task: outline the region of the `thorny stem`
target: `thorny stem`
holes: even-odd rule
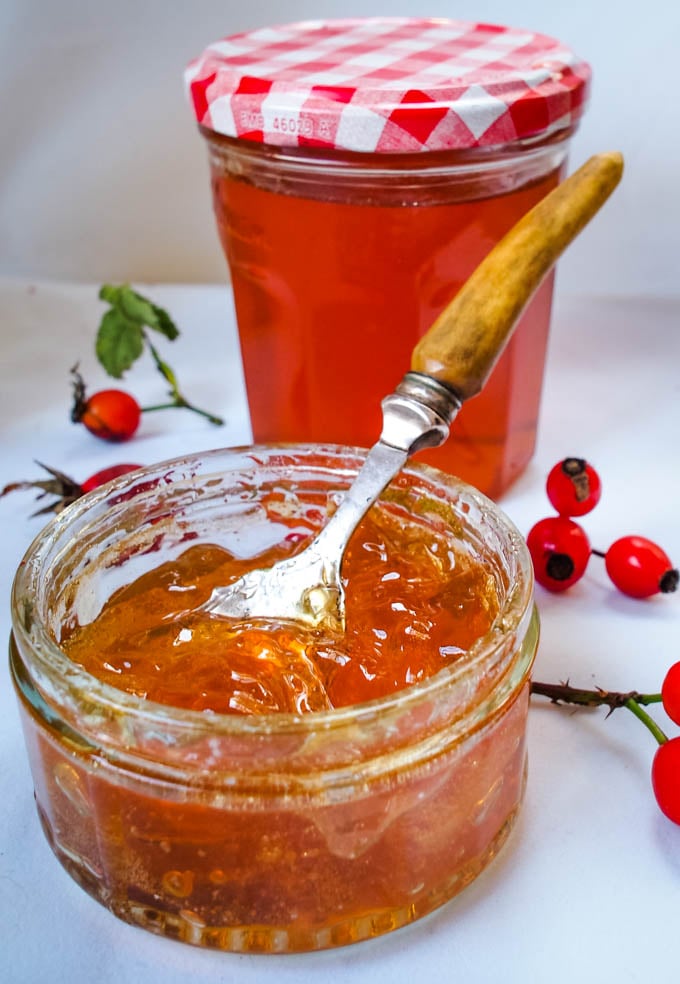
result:
[[[222,418],[197,407],[185,399],[179,389],[177,379],[174,372],[166,362],[162,359],[154,346],[145,334],[146,342],[158,370],[170,386],[170,394],[172,401],[166,403],[143,407],[141,412],[148,412],[176,407],[185,408],[204,417],[214,424],[219,426],[225,424]]]
[[[548,697],[554,704],[573,704],[586,707],[607,706],[610,714],[617,708],[626,707],[646,726],[660,745],[669,739],[648,713],[642,709],[644,705],[662,702],[662,694],[644,694],[633,690],[627,693],[606,691],[600,688],[589,690],[572,687],[568,684],[548,684],[531,681],[531,694]]]

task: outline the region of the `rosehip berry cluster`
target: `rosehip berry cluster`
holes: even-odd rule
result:
[[[669,593],[677,589],[680,576],[661,547],[641,536],[624,536],[613,543],[606,552],[593,549],[583,528],[570,517],[586,515],[600,502],[602,487],[599,475],[591,465],[582,458],[568,457],[554,466],[547,477],[546,486],[547,495],[558,515],[540,520],[532,527],[526,539],[533,561],[536,579],[542,586],[553,592],[562,592],[582,578],[592,554],[604,558],[607,575],[620,591],[632,597],[643,598],[659,593]]]

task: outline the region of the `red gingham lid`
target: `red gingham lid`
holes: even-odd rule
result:
[[[186,70],[186,83],[198,122],[219,134],[281,146],[311,146],[363,152],[401,153],[499,145],[534,136],[542,136],[573,126],[583,112],[590,79],[590,67],[553,38],[513,28],[440,19],[372,18],[334,21],[312,21],[255,30],[214,42]]]

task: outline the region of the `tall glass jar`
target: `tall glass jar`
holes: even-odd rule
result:
[[[187,73],[200,130],[208,143],[217,227],[231,273],[254,440],[331,441],[371,446],[380,430],[380,399],[393,389],[408,368],[413,347],[493,245],[524,214],[559,182],[566,163],[569,141],[583,109],[590,69],[552,39],[504,28],[445,20],[379,19],[295,25],[230,38],[209,47]],[[534,450],[554,282],[551,274],[534,297],[483,393],[464,408],[449,441],[423,459],[472,483],[490,496],[498,496],[525,467]]]
[[[332,947],[377,936],[423,916],[462,889],[494,858],[513,826],[524,792],[529,674],[538,640],[531,565],[522,537],[491,502],[452,478],[423,466],[409,467],[391,487],[379,508],[398,511],[404,504],[425,522],[452,523],[464,550],[485,565],[498,593],[501,609],[489,632],[464,655],[431,678],[379,700],[323,712],[240,716],[206,713],[157,704],[105,684],[69,660],[59,641],[64,627],[76,616],[83,623],[93,618],[114,590],[196,542],[229,545],[245,535],[271,536],[271,521],[257,504],[274,489],[285,490],[287,509],[304,511],[310,494],[342,493],[364,460],[361,451],[335,447],[255,447],[193,456],[134,473],[88,495],[57,517],[33,543],[19,569],[14,586],[11,666],[22,715],[40,819],[54,853],[72,877],[118,917],[157,933],[202,946],[238,951],[287,952]]]

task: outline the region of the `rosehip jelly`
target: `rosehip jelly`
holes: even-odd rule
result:
[[[329,948],[378,936],[419,918],[454,896],[491,862],[509,835],[520,807],[525,781],[529,674],[537,643],[530,560],[522,537],[491,502],[442,473],[414,466],[404,470],[357,530],[347,557],[348,630],[335,638],[264,622],[234,626],[198,615],[195,608],[222,579],[296,548],[321,525],[360,467],[362,458],[349,449],[310,446],[217,452],[139,470],[79,499],[40,535],[21,564],[14,586],[11,659],[42,825],[56,857],[75,880],[118,917],[156,933],[205,947],[239,951],[283,952]]]
[[[412,348],[498,239],[560,181],[570,137],[583,111],[590,69],[551,38],[506,28],[444,20],[376,19],[295,25],[231,37],[209,47],[187,70],[188,87],[201,131],[208,142],[217,227],[230,269],[253,432],[256,441],[327,441],[370,447],[380,433],[380,399],[392,391],[409,367]],[[534,449],[554,281],[550,275],[535,295],[483,393],[464,407],[445,446],[422,454],[424,459],[497,497],[524,468]]]

